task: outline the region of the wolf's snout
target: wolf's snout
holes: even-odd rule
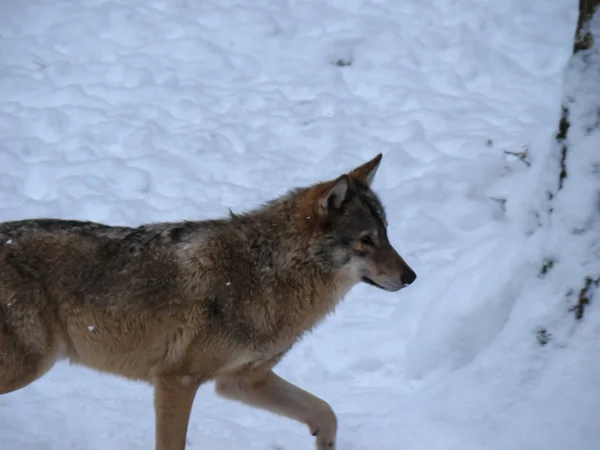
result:
[[[417,276],[415,272],[409,267],[407,266],[403,271],[401,275],[401,280],[404,285],[409,285],[411,284],[416,280]]]
[[[386,252],[382,252],[383,259],[379,260],[375,267],[365,271],[362,276],[364,281],[370,284],[389,291],[397,291],[411,284],[416,280],[417,276],[415,272],[390,245]]]

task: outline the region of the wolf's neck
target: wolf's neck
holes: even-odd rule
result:
[[[232,219],[237,239],[233,243],[232,251],[251,262],[253,283],[259,283],[261,287],[270,286],[269,295],[273,295],[287,306],[282,311],[295,311],[294,316],[301,322],[299,326],[304,329],[309,329],[334,308],[356,283],[350,276],[335,269],[332,258],[324,253],[317,245],[311,230],[303,221],[312,219],[300,216],[299,211],[284,207],[290,205],[275,205],[275,208],[267,208]]]
[[[327,277],[332,275],[332,270],[325,264],[313,239],[312,232],[305,222],[315,219],[297,210],[290,201],[280,204],[271,205],[242,216],[232,218],[232,223],[239,231],[241,237],[252,259],[259,267],[283,273],[308,272],[314,276]]]

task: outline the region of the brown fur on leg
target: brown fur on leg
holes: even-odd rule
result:
[[[43,357],[38,354],[24,352],[12,341],[8,339],[6,333],[3,333],[2,326],[0,323],[0,395],[15,391],[26,386],[41,377],[47,370],[44,370]]]
[[[51,369],[60,355],[62,349],[58,341],[48,329],[36,308],[18,298],[0,299],[0,395],[15,391],[28,385],[42,376]],[[0,286],[6,286],[6,271],[0,278]],[[25,299],[31,296],[24,296]]]
[[[187,429],[194,399],[201,382],[195,380],[191,377],[174,376],[171,375],[167,376],[157,376],[154,381],[155,387],[156,438],[156,450],[185,450]]]
[[[234,400],[287,417],[307,425],[310,431],[317,439],[316,446],[317,450],[328,450],[335,449],[335,445],[337,429],[337,418],[329,404],[323,400],[283,379],[270,370],[265,373],[256,372],[246,372],[238,375],[221,378],[217,380],[216,389],[221,396]]]

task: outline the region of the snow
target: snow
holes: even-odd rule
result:
[[[380,0],[274,1],[158,0],[32,0],[17,2],[0,1],[0,220],[47,216],[135,225],[146,222],[214,217],[247,209],[297,186],[335,177],[383,151],[384,157],[374,187],[387,207],[391,241],[418,274],[417,282],[399,293],[387,293],[365,285],[357,286],[328,320],[292,350],[278,368],[279,374],[329,401],[339,415],[339,449],[484,450],[594,450],[600,440],[597,415],[600,398],[600,310],[591,304],[580,322],[570,312],[586,275],[599,274],[599,131],[589,132],[591,98],[573,99],[569,173],[563,189],[557,190],[560,156],[554,140],[577,15],[577,1]],[[24,389],[0,397],[0,446],[3,450],[150,449],[155,445],[151,387],[60,363],[49,374]],[[219,398],[207,384],[196,398],[188,435],[188,449],[307,449],[315,445],[305,426]],[[595,80],[581,57],[567,77],[569,87],[586,86]],[[503,151],[519,152],[526,148],[531,166]],[[539,270],[548,259],[555,263],[544,275]]]

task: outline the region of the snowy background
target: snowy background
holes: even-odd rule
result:
[[[577,0],[251,0],[0,0],[0,221],[45,216],[137,225],[144,222],[214,217],[247,209],[297,186],[331,178],[383,152],[384,157],[374,185],[388,210],[391,241],[420,277],[413,286],[396,294],[363,285],[353,289],[334,315],[296,347],[279,366],[279,374],[329,401],[338,414],[340,450],[597,450],[600,446],[600,312],[590,307],[580,322],[571,311],[588,265],[594,263],[594,241],[570,231],[599,222],[590,196],[584,197],[586,178],[557,192],[558,160],[553,143],[577,16]],[[42,379],[20,391],[0,397],[0,448],[4,450],[147,450],[155,447],[151,387],[60,363]],[[218,398],[208,384],[197,395],[188,436],[189,449],[313,449],[313,439],[302,425]],[[570,170],[571,176],[595,163],[597,183],[600,164],[590,156],[599,149],[583,141],[586,151]],[[504,153],[527,151],[527,162]]]

